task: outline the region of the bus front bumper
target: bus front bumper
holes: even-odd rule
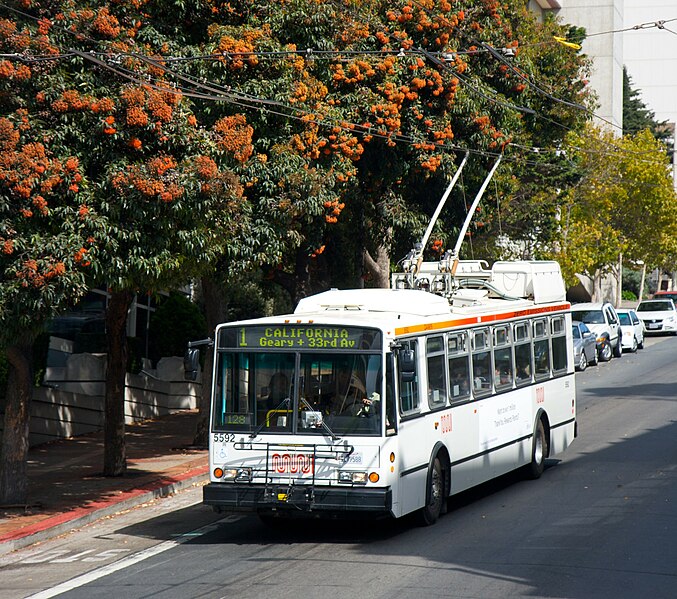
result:
[[[203,500],[204,504],[213,506],[216,511],[233,512],[264,512],[268,511],[306,513],[365,513],[386,515],[391,513],[392,503],[391,488],[333,487],[305,485],[290,486],[271,485],[210,483],[203,488]]]

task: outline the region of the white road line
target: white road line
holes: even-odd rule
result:
[[[82,575],[60,584],[50,589],[44,590],[25,599],[48,599],[82,586],[108,575],[128,567],[173,548],[181,544],[215,530],[221,524],[237,521],[244,516],[229,516],[211,524],[178,536],[177,540],[166,541],[105,566]]]

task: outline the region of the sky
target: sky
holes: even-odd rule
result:
[[[654,23],[665,20],[664,29],[646,26],[641,29],[623,32],[623,48],[624,62],[631,79],[631,86],[640,92],[642,100],[648,109],[654,111],[656,120],[677,123],[677,0],[624,0],[624,29],[638,25]]]

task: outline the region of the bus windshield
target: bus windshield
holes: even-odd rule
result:
[[[329,431],[337,435],[354,434],[377,435],[381,433],[383,384],[381,353],[293,352],[278,351],[264,352],[231,351],[225,350],[218,353],[213,412],[215,431],[302,434],[325,434]]]

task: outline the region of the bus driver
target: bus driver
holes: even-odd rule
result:
[[[354,374],[350,368],[342,368],[337,371],[335,390],[327,402],[327,413],[333,415],[357,415],[370,401],[366,396],[366,391],[365,386],[360,377]]]

